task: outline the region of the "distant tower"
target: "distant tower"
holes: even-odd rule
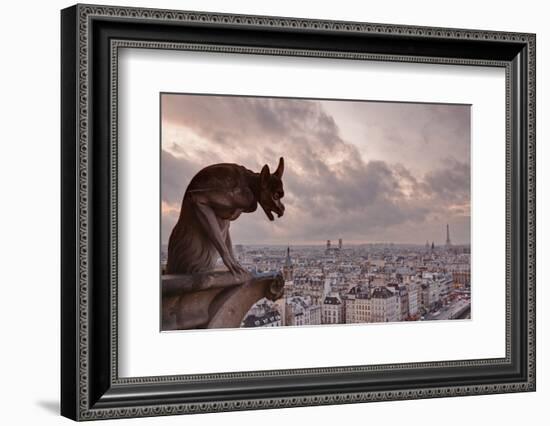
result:
[[[435,248],[434,242],[432,240],[431,249],[433,252]]]
[[[343,245],[343,241],[342,238],[339,238],[338,242],[338,246],[339,250],[342,250]]]
[[[426,240],[425,247],[426,251],[429,251],[430,247],[428,240]]]
[[[451,242],[450,235],[449,226],[447,223],[446,230],[446,244],[445,242],[446,247],[450,247],[452,245]]]
[[[290,250],[288,246],[287,248],[287,253],[284,266],[283,267],[283,274],[285,282],[294,280],[293,279],[293,266],[292,261],[290,255]]]
[[[331,286],[331,282],[329,278],[327,277],[325,277],[324,285],[323,290],[323,294],[322,298],[324,299],[327,295],[331,293],[332,289]]]
[[[286,310],[287,299],[293,296],[293,264],[290,255],[290,249],[291,248],[287,247],[287,252],[285,262],[282,270],[285,283],[284,284],[284,296],[276,301],[275,305],[281,316],[281,322],[283,326],[287,325]]]
[[[329,250],[331,249],[331,240],[329,240],[331,239],[327,240],[326,245],[326,249]]]

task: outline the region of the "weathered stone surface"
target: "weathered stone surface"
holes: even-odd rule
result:
[[[281,273],[257,274],[244,273],[234,275],[226,271],[213,271],[201,273],[178,275],[166,275],[162,277],[162,331],[204,328],[232,328],[239,327],[245,315],[254,304],[264,297],[274,301],[283,296],[284,282]]]

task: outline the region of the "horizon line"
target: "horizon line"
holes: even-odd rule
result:
[[[233,243],[233,246],[241,245],[244,246],[280,246],[284,247],[301,246],[326,246],[326,243],[242,243],[236,242],[238,243]],[[411,243],[386,241],[378,241],[376,242],[363,242],[343,243],[343,247],[348,246],[373,245],[391,245],[410,246],[414,246],[425,247],[427,243]],[[452,243],[450,247],[469,246],[472,244],[469,242],[467,243]],[[447,245],[444,243],[436,244],[434,241],[434,247],[443,247]],[[331,248],[338,248],[338,240],[333,240],[337,243],[331,246]],[[161,243],[161,245],[166,245],[169,243]],[[429,244],[431,247],[431,242]]]

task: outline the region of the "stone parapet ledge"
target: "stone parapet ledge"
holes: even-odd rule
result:
[[[234,275],[227,271],[213,271],[201,273],[178,275],[162,275],[162,314],[161,331],[199,329],[226,328],[239,328],[246,314],[255,303],[264,298],[274,301],[282,297],[284,288],[284,280],[281,273],[271,273],[257,274],[247,273]]]

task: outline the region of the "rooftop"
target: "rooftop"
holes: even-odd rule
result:
[[[372,294],[372,298],[381,298],[386,299],[392,297],[394,294],[388,288],[384,287],[377,287],[373,290]]]
[[[326,296],[323,302],[326,305],[337,305],[341,304],[341,302],[339,298],[335,296]]]

